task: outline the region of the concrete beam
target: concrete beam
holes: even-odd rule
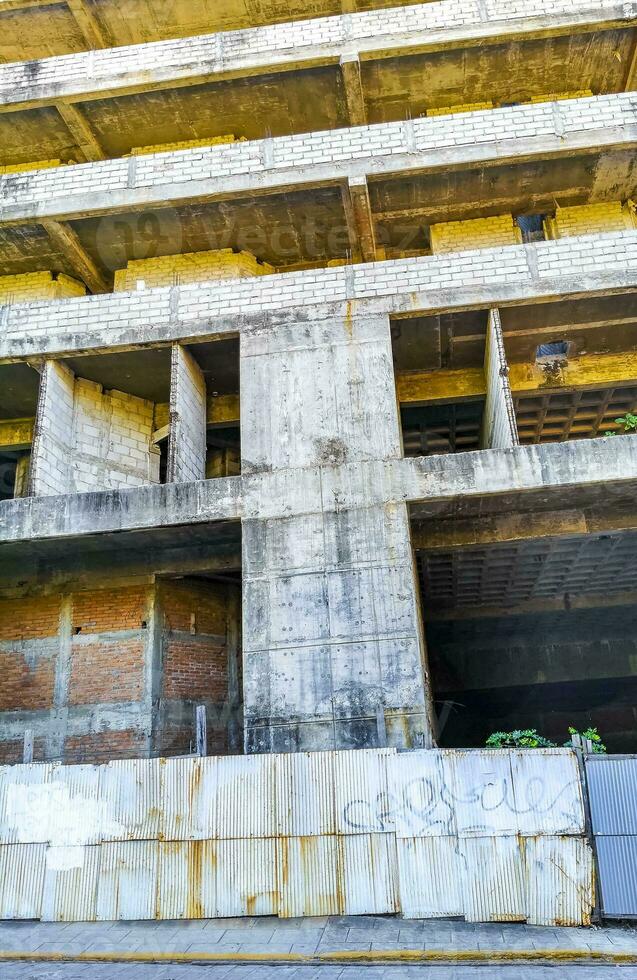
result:
[[[374,220],[371,208],[368,185],[365,177],[349,178],[347,186],[343,188],[343,194],[346,217],[353,254],[360,257],[364,262],[376,262],[377,254],[376,238]]]
[[[88,162],[106,159],[106,154],[81,110],[74,105],[58,101],[54,105],[75,142],[77,147]]]
[[[437,552],[460,548],[481,547],[486,545],[576,534],[587,534],[589,529],[584,511],[578,510],[560,510],[554,511],[513,513],[476,518],[425,522],[413,522],[412,527],[412,543],[415,551]]]
[[[532,616],[546,613],[617,607],[633,605],[637,602],[637,592],[630,591],[613,594],[606,592],[598,594],[570,595],[566,604],[564,597],[535,599],[512,605],[494,606],[482,604],[478,606],[466,606],[455,609],[427,609],[424,613],[424,618],[427,623],[483,619],[499,619],[507,617]]]
[[[5,501],[0,503],[0,543],[47,540],[121,531],[154,529],[189,524],[201,524],[256,517],[263,520],[290,516],[290,496],[295,498],[294,509],[307,514],[320,513],[326,499],[333,500],[338,511],[397,503],[414,503],[418,515],[427,518],[457,505],[460,497],[465,508],[488,502],[497,512],[499,499],[516,498],[517,506],[508,505],[508,510],[521,511],[532,494],[541,493],[544,505],[554,499],[554,509],[577,506],[581,498],[589,503],[592,495],[606,501],[612,486],[613,497],[634,495],[637,485],[637,437],[598,439],[466,453],[444,457],[444,467],[439,457],[428,457],[360,462],[339,466],[258,474],[175,485],[150,485],[132,489]]]
[[[46,219],[42,224],[54,246],[65,255],[76,275],[89,289],[93,293],[106,293],[110,291],[110,287],[96,264],[83,247],[75,231],[69,225]]]
[[[208,427],[218,427],[234,425],[238,424],[240,420],[240,399],[238,394],[234,395],[230,395],[218,396],[208,395],[207,400],[207,423]]]
[[[110,47],[109,46],[108,40],[97,18],[85,0],[66,0],[66,4],[78,26],[86,41],[87,45],[90,50]]]
[[[347,14],[337,17],[258,28],[114,49],[112,54],[96,59],[89,52],[39,61],[37,74],[18,63],[0,67],[0,102],[7,111],[46,104],[69,98],[76,102],[136,92],[185,86],[232,77],[246,77],[338,63],[343,55],[367,60],[441,50],[451,46],[478,46],[513,39],[553,36],[625,27],[637,20],[633,5],[619,1],[593,6],[586,0],[572,0],[568,8],[557,8],[548,0],[536,0],[528,17],[512,11],[507,0],[492,0],[488,8],[483,5],[468,5],[458,0],[439,0],[409,8],[409,30],[405,30],[405,15],[401,7],[375,12],[375,30],[370,31],[368,13]]]
[[[346,97],[350,126],[362,126],[367,124],[367,112],[361,76],[360,58],[354,54],[341,56],[340,62],[341,74]]]
[[[628,351],[617,354],[584,355],[553,369],[541,364],[509,364],[509,375],[511,391],[515,393],[544,394],[550,391],[573,391],[637,384],[637,351]],[[397,390],[399,402],[405,405],[425,405],[482,398],[486,395],[487,386],[484,370],[477,368],[460,370],[444,370],[402,373],[397,375]]]
[[[0,420],[0,449],[24,450],[30,447],[33,439],[34,419],[17,419],[15,420]]]

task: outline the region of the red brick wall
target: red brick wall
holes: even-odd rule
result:
[[[223,701],[227,692],[227,652],[225,644],[219,644],[215,639],[197,638],[183,635],[178,637],[169,634],[164,639],[164,661],[163,696],[168,699],[180,699],[200,701],[207,700]]]
[[[12,740],[8,741],[0,741],[0,765],[11,765],[23,763],[23,748],[24,744],[23,740]],[[40,762],[45,761],[45,744],[44,739],[34,739],[33,762]]]
[[[114,631],[142,629],[142,623],[147,622],[148,612],[149,590],[144,588],[133,589],[125,588],[74,594],[73,599],[72,628],[74,633],[90,634]]]
[[[18,640],[56,636],[58,630],[61,600],[59,595],[51,597],[34,597],[26,599],[0,599],[0,640]]]
[[[69,705],[76,705],[109,702],[137,702],[143,698],[144,678],[145,643],[134,638],[83,644],[73,643],[72,648],[70,684],[69,689]]]
[[[55,675],[55,664],[53,659],[38,659],[32,668],[21,654],[13,654],[0,651],[0,711],[9,711],[22,709],[31,710],[42,710],[52,707]]]
[[[78,763],[101,763],[116,759],[142,758],[147,754],[146,739],[141,733],[134,730],[92,733],[67,738],[65,745],[65,762],[69,764]]]
[[[211,582],[204,582],[191,579],[184,579],[161,584],[159,593],[165,629],[176,631],[190,631],[194,620],[194,629],[197,634],[217,635],[226,636],[226,586]]]

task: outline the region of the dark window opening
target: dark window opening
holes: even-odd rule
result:
[[[545,240],[544,223],[546,215],[542,214],[531,214],[529,215],[519,215],[515,220],[522,234],[522,239],[524,243],[531,243]]]

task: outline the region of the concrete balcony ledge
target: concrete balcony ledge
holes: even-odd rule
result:
[[[577,150],[615,150],[637,144],[637,96],[634,92],[456,114],[255,141],[191,149],[0,176],[0,224],[11,225],[34,222],[41,218],[68,220],[129,210],[214,200],[251,193],[281,192],[349,179],[407,173],[542,156],[565,156]]]
[[[131,489],[51,497],[24,498],[0,503],[0,544],[5,550],[13,544],[42,542],[134,531],[156,533],[162,529],[242,520],[284,518],[292,514],[358,509],[381,505],[408,503],[416,505],[419,517],[502,512],[502,508],[522,509],[530,502],[541,509],[575,508],[598,502],[630,502],[637,487],[637,438],[617,437],[440,456],[356,462],[341,466],[289,470],[188,484],[156,485]]]
[[[433,3],[324,18],[161,42],[87,52],[0,67],[0,105],[6,109],[24,108],[69,99],[77,102],[111,95],[194,84],[205,81],[261,74],[336,63],[343,56],[368,60],[415,52],[439,50],[452,43],[478,44],[488,38],[492,44],[499,38],[533,36],[625,26],[637,18],[637,7],[634,2],[575,0],[488,0],[484,3],[455,0],[439,0]]]
[[[507,305],[561,297],[627,290],[637,285],[637,230],[610,234],[583,236],[518,246],[484,249],[407,259],[207,283],[0,307],[0,357],[8,359],[107,348],[133,348],[179,340],[264,330],[282,317],[300,322],[341,313],[350,316],[354,302],[358,313],[370,312],[403,315],[469,306]]]

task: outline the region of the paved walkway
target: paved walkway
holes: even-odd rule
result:
[[[333,966],[335,958],[344,966],[348,957],[362,953],[367,961],[401,960],[404,965],[420,960],[441,961],[498,961],[515,956],[522,960],[533,959],[567,963],[577,956],[623,965],[632,961],[637,968],[637,929],[623,925],[589,929],[533,927],[520,924],[476,924],[446,920],[405,920],[392,917],[362,916],[296,919],[252,918],[191,921],[62,924],[31,922],[0,922],[0,957],[55,961],[60,957],[166,962],[220,960],[232,963],[251,958],[299,967],[305,961]],[[0,969],[0,978],[10,976],[4,965]]]

